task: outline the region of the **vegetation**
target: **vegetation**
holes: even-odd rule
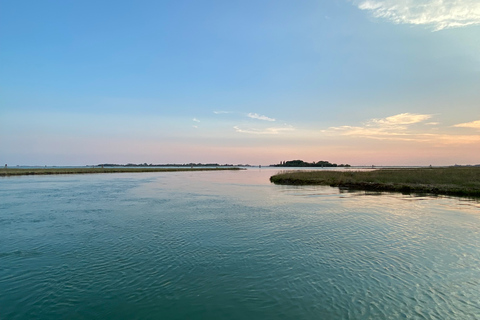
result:
[[[272,165],[270,166],[277,167],[350,167],[350,165],[348,164],[342,164],[338,165],[334,163],[331,163],[327,161],[321,161],[309,163],[302,160],[292,160],[290,161],[283,161],[279,164]]]
[[[406,193],[425,193],[451,195],[480,197],[480,167],[447,167],[443,168],[390,169],[381,169],[369,171],[314,171],[288,172],[275,175],[270,178],[270,181],[276,184],[303,185],[327,185],[355,190],[386,191],[390,191]]]
[[[29,169],[19,168],[4,168],[0,169],[0,176],[38,175],[68,174],[84,174],[107,173],[123,173],[132,172],[136,173],[141,172],[167,172],[190,171],[203,171],[226,170],[241,170],[237,167],[221,168],[152,168],[145,167],[139,168],[112,168],[90,167],[86,167],[82,168],[33,168]]]
[[[143,163],[137,164],[129,163],[125,165],[121,164],[117,164],[105,163],[103,164],[99,164],[96,166],[101,167],[173,167],[216,167],[220,166],[229,167],[235,166],[232,164],[228,164],[208,163],[204,164],[202,163],[198,163],[176,164],[151,164]],[[242,165],[238,165],[236,166],[240,166]]]

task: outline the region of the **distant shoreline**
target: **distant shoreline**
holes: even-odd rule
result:
[[[307,171],[289,172],[277,174],[271,177],[270,181],[276,184],[289,185],[327,185],[344,189],[354,190],[375,191],[428,194],[446,195],[480,197],[480,167],[446,167],[444,168],[389,169],[381,169],[369,171]]]
[[[0,169],[0,177],[34,175],[47,175],[70,174],[88,174],[111,173],[123,173],[168,172],[202,171],[210,171],[233,170],[243,170],[238,167],[230,167],[226,168],[222,167],[200,168],[147,168],[143,167],[135,168],[117,168],[85,167],[83,168],[26,168],[4,168]]]

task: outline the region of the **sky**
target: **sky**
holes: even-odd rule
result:
[[[476,0],[274,0],[250,0],[100,1],[0,0],[0,165],[86,165],[104,163],[218,163],[265,165],[298,159],[310,162],[319,160],[356,165],[433,165],[480,164],[480,2]]]

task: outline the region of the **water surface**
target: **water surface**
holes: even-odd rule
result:
[[[311,187],[275,186],[267,180],[277,170],[266,168],[241,171],[157,173],[141,173],[13,177],[0,179],[0,319],[321,319],[478,319],[480,312],[480,207],[479,201],[444,197],[419,197],[397,194],[340,193],[336,188],[320,186]]]

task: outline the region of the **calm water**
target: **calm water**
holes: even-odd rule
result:
[[[466,199],[344,193],[329,187],[299,187],[270,185],[268,179],[276,169],[250,169],[246,171],[76,175],[0,178],[0,319],[375,319],[480,319],[480,203]]]

